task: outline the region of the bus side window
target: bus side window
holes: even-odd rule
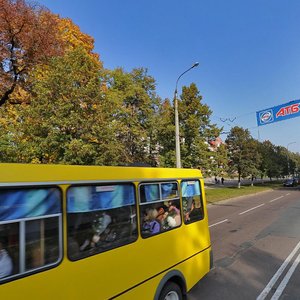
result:
[[[68,247],[68,255],[71,260],[75,260],[99,253],[134,242],[137,238],[135,195],[135,188],[133,184],[130,183],[126,184],[115,184],[80,186],[72,186],[68,189],[67,194]]]
[[[160,233],[177,227],[181,225],[180,204],[177,182],[157,182],[153,183],[144,183],[140,184],[139,189],[140,209],[141,223],[141,229],[142,237],[146,237]]]
[[[59,188],[16,188],[12,189],[0,189],[0,279],[13,277],[57,263],[61,256],[62,250],[60,246],[62,226],[61,215],[61,194]]]
[[[201,195],[200,184],[198,180],[189,180],[187,181],[185,180],[181,182],[181,190],[183,207],[184,219],[185,224],[187,224],[203,219],[204,215],[203,214],[202,202]]]
[[[57,224],[57,220],[50,218],[48,219],[34,220],[26,222],[25,228],[26,232],[26,270],[36,269],[37,268],[54,263],[58,260],[59,254],[59,232]]]

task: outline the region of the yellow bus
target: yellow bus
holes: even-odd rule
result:
[[[116,167],[14,164],[0,164],[0,299],[56,299],[70,300],[81,299],[144,299],[185,299],[187,292],[212,268],[212,257],[203,179],[200,170],[133,167]]]

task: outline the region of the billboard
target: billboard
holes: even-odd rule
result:
[[[300,100],[294,100],[287,103],[281,105],[266,109],[256,112],[257,124],[259,126],[265,125],[284,120],[300,116]]]

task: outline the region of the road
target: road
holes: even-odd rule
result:
[[[209,274],[198,283],[189,293],[188,300],[210,299],[217,300],[241,300],[255,299],[259,300],[270,299],[274,300],[279,299],[300,299],[300,286],[299,282],[300,274],[300,233],[300,190],[296,188],[282,188],[236,199],[219,202],[208,206],[208,213],[214,258],[214,267]]]

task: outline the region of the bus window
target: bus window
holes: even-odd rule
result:
[[[87,186],[73,186],[68,189],[67,194],[68,245],[68,255],[71,260],[75,260],[131,243],[137,239],[136,220],[136,212],[135,189],[133,184],[105,184],[107,185]]]
[[[181,225],[180,204],[178,188],[177,182],[156,182],[154,183],[144,183],[140,184],[139,189],[140,206],[141,218],[141,229],[142,237],[147,237],[165,231],[172,229]]]
[[[16,188],[12,189],[0,189],[0,278],[6,278],[15,277],[20,274],[50,266],[58,262],[62,254],[61,239],[62,224],[61,217],[61,194],[58,188]]]
[[[189,180],[187,181],[185,180],[181,182],[181,190],[183,207],[184,219],[185,224],[187,224],[203,219],[203,213],[202,202],[201,197],[200,184],[198,180]]]

